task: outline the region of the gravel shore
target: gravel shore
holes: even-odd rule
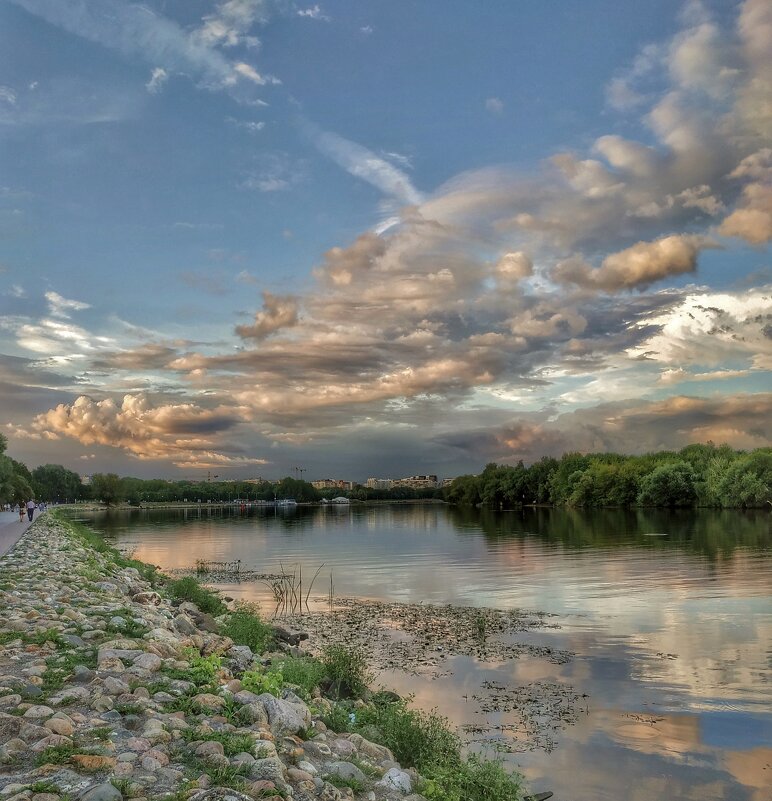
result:
[[[384,801],[425,801],[412,790],[419,779],[414,770],[402,770],[388,749],[356,734],[334,734],[316,714],[326,699],[308,703],[286,688],[278,697],[246,691],[239,677],[259,659],[248,649],[217,633],[219,621],[201,612],[192,602],[173,603],[135,568],[118,565],[111,552],[99,553],[82,540],[65,520],[51,513],[40,516],[0,562],[0,798],[4,801],[115,801],[165,798],[184,799],[321,799],[328,801],[350,798]],[[194,678],[196,660],[213,656],[218,670],[204,693],[199,691]]]

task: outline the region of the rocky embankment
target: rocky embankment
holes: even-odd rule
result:
[[[108,553],[98,553],[73,533],[69,525],[48,513],[35,522],[9,554],[0,560],[0,800],[9,801],[120,801],[174,797],[174,801],[214,799],[347,799],[423,801],[413,790],[418,778],[414,771],[401,769],[388,749],[356,734],[334,734],[301,698],[285,688],[280,697],[246,691],[239,677],[259,659],[248,649],[217,633],[217,622],[190,603],[174,604],[151,586],[136,568],[119,566]],[[198,691],[195,675],[198,660],[220,654],[209,663],[217,666],[205,692]]]

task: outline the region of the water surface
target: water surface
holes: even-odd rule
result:
[[[552,613],[559,628],[538,629],[521,637],[528,642],[572,651],[576,656],[564,665],[529,655],[501,662],[459,657],[449,660],[442,675],[413,676],[395,671],[380,678],[398,691],[413,693],[418,706],[438,709],[458,725],[481,721],[478,706],[472,698],[484,680],[524,689],[540,683],[588,695],[576,703],[576,722],[538,738],[536,749],[504,756],[525,775],[532,790],[553,789],[557,801],[603,801],[669,799],[768,801],[772,800],[772,538],[769,513],[604,511],[592,513],[544,509],[495,514],[429,505],[299,509],[293,511],[220,509],[145,511],[97,515],[92,521],[139,558],[167,569],[191,567],[198,560],[242,560],[242,566],[271,573],[301,565],[305,577],[325,563],[315,595],[327,593],[332,570],[335,594],[390,601],[534,609]],[[272,608],[269,589],[259,582],[224,586],[231,594],[260,601],[267,612]]]

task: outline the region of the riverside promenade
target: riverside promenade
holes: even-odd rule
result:
[[[19,517],[17,512],[0,512],[0,557],[7,553],[16,543],[31,524],[28,520],[26,514],[23,522],[19,523]],[[36,520],[39,513],[36,509],[35,516]]]

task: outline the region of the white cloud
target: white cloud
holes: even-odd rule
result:
[[[151,94],[155,94],[159,93],[169,77],[168,72],[162,68],[155,68],[152,72],[150,80],[145,84],[146,88]]]
[[[391,198],[404,205],[418,205],[424,198],[423,194],[414,187],[408,175],[363,146],[334,133],[321,129],[309,122],[305,122],[303,128],[317,149],[352,175],[369,183]]]
[[[487,111],[495,115],[499,115],[503,112],[504,108],[504,104],[502,100],[497,97],[490,97],[485,100],[485,107]]]
[[[17,96],[15,91],[10,87],[4,85],[0,85],[0,102],[9,104],[10,105],[16,105],[17,100]]]
[[[330,21],[330,17],[324,14],[321,8],[318,4],[312,6],[304,9],[298,9],[296,13],[298,16],[311,19],[325,21]]]
[[[70,318],[69,311],[80,311],[91,308],[90,304],[78,300],[68,299],[53,291],[46,291],[45,296],[48,303],[50,313],[56,317],[65,318]]]

